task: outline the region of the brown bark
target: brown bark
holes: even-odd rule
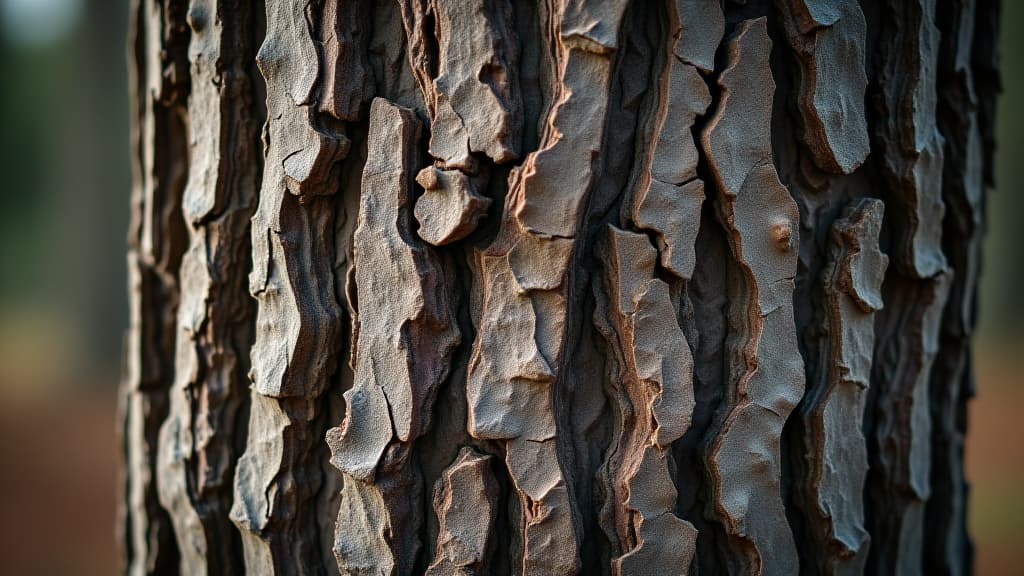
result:
[[[366,0],[135,0],[131,47],[135,184],[129,254],[132,318],[121,399],[125,473],[120,528],[125,572],[205,574],[966,574],[973,569],[962,453],[971,380],[970,343],[993,140],[998,0],[828,1]]]

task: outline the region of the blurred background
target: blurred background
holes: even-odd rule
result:
[[[128,0],[0,0],[0,172],[9,176],[0,197],[0,467],[0,574],[113,574],[118,564],[113,536],[116,482],[115,390],[120,371],[120,342],[128,320],[124,255],[130,187],[125,42]],[[973,486],[970,518],[981,574],[1017,574],[1024,562],[1024,444],[1019,424],[1024,395],[1024,299],[1017,294],[1024,283],[1024,227],[1024,195],[1017,192],[1024,175],[1024,38],[1014,33],[1024,21],[1024,2],[1004,1],[1002,52],[1004,90],[998,113],[997,189],[989,195],[989,223],[981,291],[981,316],[975,356],[979,395],[971,405],[971,434],[968,441],[968,474]]]

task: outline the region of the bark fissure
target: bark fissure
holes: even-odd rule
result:
[[[238,447],[245,440],[233,437],[247,411],[246,380],[254,317],[244,282],[250,250],[249,223],[255,204],[260,165],[257,136],[259,116],[252,100],[252,85],[246,66],[254,52],[248,44],[252,20],[247,7],[228,2],[192,2],[186,15],[191,32],[189,51],[192,90],[188,104],[191,166],[181,205],[191,241],[180,265],[181,300],[178,312],[175,377],[168,416],[161,429],[158,485],[161,503],[171,514],[181,556],[181,570],[194,574],[239,572],[242,568],[240,539],[227,517],[231,504],[231,489]],[[233,12],[238,17],[221,21],[219,13]]]
[[[803,362],[797,346],[792,294],[797,261],[795,246],[799,246],[799,217],[797,206],[779,179],[773,164],[770,129],[771,101],[756,96],[763,89],[772,94],[774,86],[767,60],[771,47],[765,19],[743,21],[730,39],[726,67],[718,76],[722,99],[704,132],[703,145],[719,190],[718,209],[732,253],[744,277],[730,280],[729,355],[727,409],[708,445],[707,463],[712,483],[714,514],[724,524],[734,554],[729,558],[730,570],[756,573],[768,569],[788,574],[798,570],[798,559],[782,496],[781,438],[783,425],[804,391]],[[739,132],[752,129],[757,132],[744,134],[739,141]]]
[[[175,377],[174,361],[176,316],[180,298],[178,272],[188,241],[182,218],[182,200],[188,172],[186,100],[189,86],[187,58],[188,28],[184,20],[185,2],[158,3],[152,0],[137,0],[133,5],[132,41],[133,59],[133,191],[128,263],[131,319],[126,346],[126,370],[120,398],[126,474],[122,490],[123,571],[137,575],[178,569],[179,553],[169,515],[159,502],[157,465],[160,427],[168,412],[169,391]]]
[[[250,293],[257,299],[256,330],[250,374],[252,386],[248,441],[236,469],[231,517],[242,532],[246,567],[250,572],[270,565],[275,572],[294,574],[317,573],[323,564],[319,537],[303,538],[299,534],[317,535],[319,528],[314,504],[324,476],[317,456],[322,438],[322,397],[335,369],[341,313],[333,288],[333,195],[338,185],[337,162],[348,153],[349,142],[345,135],[323,125],[316,116],[321,64],[315,41],[319,17],[307,1],[273,2],[266,5],[266,34],[256,58],[266,83],[268,120],[263,132],[265,161],[258,207],[252,222],[253,268],[249,278]]]

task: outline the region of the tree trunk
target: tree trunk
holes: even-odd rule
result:
[[[964,574],[972,571],[963,464],[966,404],[973,392],[970,355],[986,187],[991,187],[998,0],[823,1],[431,0],[136,0],[131,37],[135,183],[129,257],[132,317],[122,395],[124,482],[121,534],[126,572],[201,574]]]

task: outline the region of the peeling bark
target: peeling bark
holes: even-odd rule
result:
[[[523,168],[513,173],[498,238],[481,254],[482,310],[468,374],[469,429],[474,438],[505,440],[506,464],[520,500],[523,555],[521,571],[525,574],[571,574],[577,572],[579,537],[574,518],[574,503],[558,455],[555,392],[565,361],[566,324],[571,306],[567,282],[582,207],[596,177],[590,164],[599,151],[607,106],[613,53],[618,46],[618,29],[626,3],[593,3],[567,5],[557,25],[560,49],[557,55],[560,87],[539,150],[527,156]]]
[[[495,542],[495,526],[500,500],[500,489],[490,467],[491,456],[484,456],[469,448],[464,448],[455,462],[447,468],[435,487],[433,501],[440,527],[434,560],[427,571],[427,575],[460,574],[468,575],[487,572],[487,561]]]
[[[304,1],[267,3],[266,34],[256,59],[267,85],[267,123],[264,129],[265,162],[258,207],[252,221],[253,268],[249,275],[249,290],[257,302],[255,337],[251,350],[252,395],[247,446],[236,467],[231,517],[241,530],[247,571],[257,571],[272,567],[275,573],[300,574],[317,573],[321,562],[317,543],[301,536],[316,532],[315,512],[310,509],[323,479],[314,449],[323,439],[317,421],[320,400],[335,367],[341,312],[334,295],[332,269],[334,208],[330,198],[337,186],[337,162],[347,154],[349,142],[345,136],[319,125],[315,116],[319,61]]]
[[[614,530],[609,531],[619,553],[611,562],[614,574],[632,574],[642,572],[649,566],[675,566],[685,570],[690,565],[695,549],[696,529],[689,523],[673,514],[677,493],[671,476],[672,460],[670,446],[688,430],[694,403],[692,381],[693,360],[685,337],[675,319],[668,284],[654,277],[656,251],[645,235],[628,232],[610,227],[603,259],[609,264],[605,279],[608,302],[601,302],[595,323],[604,334],[614,352],[616,368],[610,387],[617,404],[616,432],[605,467],[606,490],[610,495]]]
[[[259,181],[258,122],[252,104],[252,83],[248,75],[248,59],[254,55],[248,44],[252,21],[248,8],[232,2],[195,1],[189,7],[191,80],[189,140],[191,163],[181,205],[190,240],[178,271],[181,294],[178,312],[174,376],[169,413],[160,433],[160,458],[157,468],[160,503],[171,515],[181,557],[181,571],[193,574],[226,574],[239,572],[239,537],[227,517],[231,504],[231,483],[240,444],[235,432],[245,420],[247,351],[252,342],[253,316],[244,281],[250,249],[249,228]],[[225,22],[214,17],[221,11],[232,11],[238,16]]]
[[[805,132],[804,139],[814,160],[820,168],[827,171],[848,174],[862,164],[870,149],[864,102],[868,79],[865,68],[866,22],[856,0],[779,0],[779,7],[783,14],[788,39],[801,63],[798,105]]]
[[[129,256],[132,317],[120,400],[125,470],[119,525],[126,573],[430,575],[857,574],[971,574],[964,464],[967,403],[974,392],[970,356],[987,186],[991,186],[999,3],[993,0],[835,1],[373,0],[285,0],[252,5],[232,0],[136,0],[131,44],[134,181]]]
[[[842,217],[833,223],[829,259],[823,279],[826,298],[826,322],[829,338],[826,385],[811,388],[803,400],[800,417],[804,420],[804,447],[811,465],[802,471],[801,482],[806,487],[799,492],[817,552],[814,569],[823,574],[862,574],[866,565],[869,537],[865,528],[863,504],[860,498],[849,498],[850,494],[862,495],[868,466],[866,441],[862,432],[862,419],[870,383],[872,354],[874,349],[874,313],[883,308],[881,286],[888,263],[888,257],[880,252],[878,245],[884,210],[883,202],[875,199],[862,199],[844,210]]]
[[[380,566],[391,566],[384,573],[410,574],[421,544],[419,537],[421,498],[418,473],[408,460],[416,440],[429,429],[437,387],[448,375],[450,355],[461,339],[452,317],[448,296],[449,283],[435,256],[413,236],[410,206],[417,164],[420,126],[411,110],[400,108],[379,98],[371,104],[367,158],[363,173],[358,223],[353,236],[353,271],[357,312],[353,338],[354,385],[345,395],[348,409],[343,427],[330,430],[326,439],[332,450],[332,462],[346,477],[334,549],[341,570],[351,574],[376,574]],[[375,510],[372,517],[386,533],[366,534],[347,528],[348,511],[371,507]]]
[[[734,555],[730,559],[730,570],[744,572],[796,573],[799,564],[792,533],[788,526],[781,491],[782,478],[780,448],[783,425],[804,392],[803,362],[797,346],[792,294],[796,272],[799,216],[796,204],[780,181],[773,164],[769,130],[770,103],[760,95],[775,88],[767,61],[771,46],[764,19],[742,22],[728,42],[728,64],[717,80],[722,90],[720,105],[704,132],[703,145],[720,193],[718,208],[731,251],[743,275],[730,283],[730,324],[739,330],[730,334],[727,403],[728,409],[708,447],[708,468],[713,478],[714,512],[725,526]]]

